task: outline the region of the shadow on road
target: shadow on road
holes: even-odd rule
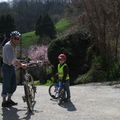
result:
[[[34,110],[34,107],[36,103],[36,101],[34,101],[33,105],[32,108],[33,106],[33,111],[32,112],[28,111],[24,114],[27,115],[23,118],[20,119],[22,120],[30,120],[32,115],[34,115],[35,112],[39,112],[40,111]]]
[[[19,111],[26,111],[27,109],[26,110],[27,106],[25,109],[19,109],[12,107],[9,108],[5,107],[7,108],[2,108],[2,113],[3,119],[1,120],[24,120],[22,119],[26,120],[30,120],[32,115],[34,115],[35,112],[39,112],[37,110],[33,110],[33,112],[31,112],[27,111],[25,114],[25,117],[24,118],[20,118],[20,116],[18,114]],[[33,108],[34,106],[36,102],[33,104]]]
[[[33,112],[29,112],[27,111],[25,115],[27,115],[23,118],[20,119],[23,120],[30,120],[31,116],[35,114]]]
[[[67,111],[77,111],[76,107],[75,106],[72,102],[72,101],[68,102],[65,102],[60,105],[62,107],[67,109]],[[57,102],[57,99],[53,99],[51,98],[50,100]]]
[[[34,113],[38,113],[40,112],[36,110],[32,110],[34,111],[32,112],[27,111],[25,114],[26,116],[20,119],[23,120],[30,120],[32,115],[36,114]]]
[[[2,112],[3,120],[20,120],[19,116],[18,116],[17,112],[22,111],[26,111],[23,109],[19,109],[12,107],[8,108],[2,108]]]
[[[77,111],[76,107],[75,106],[72,102],[71,100],[70,102],[66,102],[61,105],[61,107],[65,108],[69,111]]]

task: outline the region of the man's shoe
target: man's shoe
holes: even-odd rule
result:
[[[65,99],[65,102],[71,102],[70,98],[66,98],[68,99]]]
[[[18,104],[19,103],[14,102],[13,100],[9,100],[8,103],[12,106],[14,106]]]
[[[67,102],[71,102],[71,101],[70,97],[68,100],[67,98]]]
[[[4,101],[3,103],[2,101],[2,107],[11,107],[11,103],[10,105],[8,101]]]

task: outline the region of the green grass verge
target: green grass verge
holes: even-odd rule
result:
[[[34,85],[37,86],[41,85],[39,81],[34,81]]]
[[[31,32],[29,32],[22,34],[22,46],[25,47],[25,48],[35,44],[37,44],[37,39],[38,41],[39,37],[35,35],[35,31]]]
[[[38,81],[34,81],[34,85],[37,86],[43,85],[48,86],[50,86],[52,84],[51,80],[46,80],[48,81],[44,84],[41,84],[39,80]]]
[[[63,32],[63,31],[68,29],[71,25],[73,23],[69,22],[71,21],[67,19],[63,19],[61,20],[57,23],[56,23],[55,27],[56,27],[57,32]]]

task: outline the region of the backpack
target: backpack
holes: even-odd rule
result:
[[[2,42],[1,46],[3,47],[9,40],[8,38],[5,38]]]

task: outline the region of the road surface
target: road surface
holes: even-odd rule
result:
[[[18,101],[18,105],[10,108],[3,108],[0,106],[1,107],[0,112],[0,120],[120,120],[120,90],[119,88],[115,88],[111,86],[94,84],[89,84],[85,85],[73,86],[70,87],[71,91],[71,102],[69,103],[64,104],[64,106],[58,106],[56,101],[54,100],[50,100],[50,96],[48,94],[48,86],[41,86],[37,87],[36,103],[34,107],[34,113],[32,114],[28,113],[27,110],[26,103],[23,102],[22,97],[24,94],[23,86],[18,86],[16,91],[13,97],[14,101]],[[2,90],[2,86],[0,84],[0,91]],[[0,103],[2,102],[2,98],[0,98]]]

